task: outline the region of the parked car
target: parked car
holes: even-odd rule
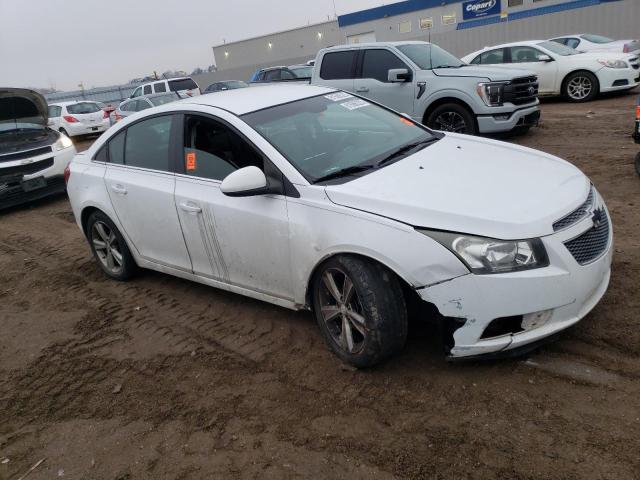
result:
[[[111,104],[106,104],[102,102],[96,102],[105,113],[106,111],[107,115],[109,115],[114,111],[116,107],[115,107]]]
[[[240,88],[245,88],[249,86],[246,82],[238,80],[228,80],[226,81],[221,81],[215,82],[211,84],[207,87],[203,93],[210,93],[235,89]]]
[[[195,81],[190,77],[181,77],[176,78],[157,80],[141,85],[134,90],[129,98],[136,98],[141,96],[145,96],[157,93],[175,92],[182,98],[197,96],[201,94],[200,89]]]
[[[42,95],[32,90],[13,88],[0,88],[0,209],[3,209],[65,191],[64,171],[76,152],[72,141],[66,136],[47,127],[48,113],[47,103]]]
[[[110,116],[110,120],[111,126],[126,117],[143,110],[173,102],[182,99],[176,92],[168,92],[166,93],[153,94],[123,101],[114,111]]]
[[[90,134],[98,134],[104,132],[110,125],[109,117],[108,113],[103,110],[98,102],[88,101],[73,101],[71,102],[60,102],[49,105],[48,113],[49,117],[49,126],[69,137],[73,137]]]
[[[572,48],[550,41],[523,41],[488,47],[465,56],[463,60],[474,65],[488,65],[492,67],[510,68],[514,65],[534,71],[538,77],[540,95],[562,95],[570,101],[581,102],[592,100],[600,93],[632,89],[640,83],[639,61],[637,56],[603,52],[582,53]]]
[[[583,52],[602,52],[606,51],[616,53],[631,53],[640,54],[640,40],[614,40],[610,38],[599,35],[591,34],[578,34],[552,38],[550,40],[567,46]]]
[[[537,124],[540,116],[539,103],[537,96],[538,82],[534,73],[527,70],[470,66],[436,45],[425,42],[384,42],[355,44],[323,49],[318,53],[311,83],[345,90],[375,101],[408,115],[414,120],[434,129],[468,134],[506,132],[518,129],[525,130]]]
[[[75,218],[100,268],[112,279],[127,280],[140,267],[157,270],[293,309],[312,309],[326,343],[340,359],[358,367],[370,366],[401,350],[407,334],[407,302],[435,306],[441,314],[450,357],[463,358],[498,352],[515,354],[578,322],[598,303],[608,286],[612,253],[612,228],[604,201],[582,172],[566,161],[532,149],[488,139],[433,131],[387,108],[338,90],[282,84],[232,91],[164,105],[120,122],[71,162],[68,191]]]
[[[639,96],[636,108],[636,118],[634,132],[634,138],[636,143],[640,145],[640,98]],[[640,153],[638,153],[635,160],[635,166],[637,174],[640,175]]]
[[[293,65],[288,67],[284,66],[277,66],[260,69],[256,71],[249,82],[260,83],[291,81],[302,81],[306,82],[311,78],[313,69],[314,67],[310,65]]]

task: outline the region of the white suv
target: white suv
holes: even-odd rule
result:
[[[62,102],[50,104],[48,110],[49,120],[48,124],[51,128],[60,132],[69,137],[91,134],[98,134],[103,132],[110,127],[110,122],[108,113],[103,110],[98,102],[88,101],[75,101],[71,102]]]
[[[295,309],[311,308],[329,348],[343,360],[359,367],[370,366],[401,349],[407,337],[407,304],[429,304],[440,312],[450,356],[459,358],[498,352],[515,353],[576,323],[594,307],[608,287],[612,254],[612,229],[603,200],[581,171],[559,158],[519,146],[464,135],[435,132],[385,108],[349,94],[323,87],[281,85],[239,89],[168,104],[138,113],[120,122],[71,162],[68,192],[75,218],[102,270],[113,279],[126,280],[141,266]]]
[[[201,91],[195,81],[189,77],[181,77],[177,78],[158,80],[141,85],[135,89],[129,98],[134,98],[147,95],[170,92],[175,92],[182,98],[197,96],[201,94]]]

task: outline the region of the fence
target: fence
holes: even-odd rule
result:
[[[95,88],[83,90],[79,90],[68,92],[58,92],[45,95],[46,100],[49,104],[57,102],[87,100],[96,101],[108,104],[118,104],[131,95],[133,91],[138,85],[133,84]]]

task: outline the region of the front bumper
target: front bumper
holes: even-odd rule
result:
[[[75,147],[71,147],[60,151],[45,154],[26,159],[0,163],[0,210],[42,198],[51,195],[64,192],[66,188],[63,175],[65,169],[76,153]]]
[[[468,274],[418,291],[422,299],[435,305],[447,321],[454,321],[445,317],[454,317],[465,323],[453,332],[453,344],[449,353],[451,358],[462,358],[520,349],[566,329],[579,321],[591,311],[603,296],[609,284],[613,247],[612,229],[610,224],[606,249],[599,258],[589,264],[580,265],[563,244],[581,235],[593,227],[593,219],[588,216],[576,224],[564,230],[542,238],[550,260],[548,267],[526,271],[492,275],[480,275]],[[530,329],[487,338],[482,338],[485,330],[493,320],[518,316],[551,310],[551,316],[543,325]]]
[[[597,72],[597,74],[600,85],[600,92],[604,93],[609,92],[630,89],[640,85],[640,71],[632,68],[621,69],[603,68]]]
[[[538,124],[540,117],[540,110],[538,104],[519,109],[509,113],[497,113],[489,115],[477,115],[478,129],[480,133],[492,133],[509,132],[519,127],[534,126]]]

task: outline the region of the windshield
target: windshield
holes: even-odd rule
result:
[[[425,70],[436,68],[458,68],[467,65],[456,57],[436,45],[426,44],[408,44],[399,46],[398,49],[413,61],[420,69]]]
[[[298,78],[310,78],[312,75],[313,66],[303,66],[301,67],[289,67],[290,71]]]
[[[586,34],[581,36],[584,39],[590,42],[600,44],[610,43],[614,41],[613,39],[603,36],[590,34]]]
[[[85,114],[94,113],[102,110],[101,109],[100,106],[96,103],[83,102],[81,103],[67,105],[66,109],[69,113],[74,114]]]
[[[170,93],[172,94],[161,95],[147,98],[154,106],[158,106],[169,103],[175,101],[179,99],[177,95],[174,93]]]
[[[567,56],[579,54],[580,52],[572,48],[556,42],[552,41],[545,41],[537,44],[537,45],[546,49],[556,54],[563,56]]]
[[[316,96],[244,115],[242,118],[277,149],[311,182],[341,170],[358,166],[374,165],[397,149],[418,141],[436,140],[436,136],[402,116],[343,92],[337,92],[327,95]]]

